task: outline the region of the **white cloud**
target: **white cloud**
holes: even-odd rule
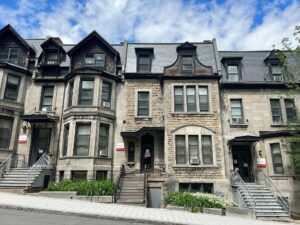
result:
[[[16,9],[0,6],[0,20],[2,24],[10,23],[25,37],[60,36],[65,43],[76,43],[93,30],[96,30],[111,43],[116,43],[127,39],[140,42],[166,42],[201,41],[217,37],[218,47],[222,50],[239,50],[270,49],[274,43],[278,48],[282,38],[291,34],[295,25],[300,23],[300,2],[296,0],[291,2],[284,0],[275,0],[271,5],[269,1],[263,2],[262,8],[257,8],[258,2],[246,0],[241,5],[240,1],[228,0],[220,4],[215,1],[200,3],[196,1],[170,0],[157,0],[153,1],[143,0],[103,0],[99,1],[89,0],[84,1],[66,0],[60,0],[48,9],[45,1],[31,1],[21,0]],[[258,13],[263,15],[262,22],[257,25],[255,20]]]

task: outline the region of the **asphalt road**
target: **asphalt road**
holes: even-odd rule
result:
[[[69,215],[61,215],[48,213],[38,212],[34,212],[18,210],[6,209],[0,209],[0,225],[111,225],[145,225],[145,224],[130,222],[103,219],[93,218],[82,217]]]

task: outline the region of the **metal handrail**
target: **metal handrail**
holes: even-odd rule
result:
[[[0,165],[0,179],[6,171],[10,169],[12,159],[12,155],[11,155],[5,159]]]
[[[260,185],[261,183],[260,174],[264,175],[263,176],[262,178],[263,180],[265,185],[269,187],[270,187],[271,191],[273,189],[275,189],[275,194],[273,190],[273,194],[277,195],[275,196],[278,202],[279,201],[286,211],[289,212],[289,204],[288,200],[278,188],[274,183],[270,177],[264,172],[263,171],[259,171],[257,174],[257,180]]]
[[[114,197],[114,202],[117,202],[117,198],[118,200],[120,195],[122,183],[121,182],[121,178],[124,177],[125,173],[126,174],[125,166],[123,165],[121,165],[119,175],[117,179],[116,187]]]
[[[256,206],[256,202],[253,196],[250,192],[240,175],[237,171],[232,171],[231,177],[231,181],[232,185],[235,185],[240,187],[241,186],[246,190],[248,195],[251,197],[252,201],[252,202],[248,203],[253,207],[251,208],[255,208]]]
[[[27,174],[27,183],[26,188],[28,188],[29,184],[29,182],[34,175],[38,169],[51,168],[52,164],[52,158],[46,153],[44,153],[39,159],[30,169]]]
[[[147,193],[148,187],[147,188],[148,180],[148,176],[147,169],[145,166],[144,175],[144,200],[146,208],[148,205],[147,206],[148,202],[147,204],[148,191]]]

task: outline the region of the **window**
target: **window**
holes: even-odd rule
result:
[[[99,151],[99,156],[108,156],[108,148],[109,132],[109,125],[105,124],[100,124],[99,135],[99,143],[98,147]]]
[[[227,67],[227,71],[228,81],[239,81],[239,69],[238,65],[228,65]]]
[[[128,151],[128,162],[134,162],[135,148],[135,144],[134,142],[130,142],[129,144]]]
[[[0,117],[0,149],[8,149],[10,145],[11,136],[12,132],[13,122],[13,118],[10,118]]]
[[[138,110],[137,115],[140,116],[149,116],[149,92],[138,92]]]
[[[73,81],[69,83],[69,87],[68,100],[68,107],[71,107],[72,106],[73,92],[74,85],[74,81]]]
[[[102,94],[101,98],[102,106],[108,108],[112,107],[111,106],[111,97],[112,87],[111,83],[105,82],[103,82],[102,87]]]
[[[47,54],[47,64],[58,64],[58,53],[52,52],[48,53]]]
[[[213,184],[211,183],[179,183],[179,191],[182,192],[196,192],[209,193],[213,193]]]
[[[273,76],[281,76],[282,74],[282,69],[280,65],[272,65],[271,67],[271,71]]]
[[[193,87],[188,86],[186,89],[187,91],[187,111],[190,112],[195,112],[196,110],[196,94],[194,85]]]
[[[191,71],[193,68],[193,57],[191,56],[182,56],[182,64],[181,66],[182,70],[187,71]]]
[[[151,55],[149,54],[139,54],[137,58],[138,59],[137,70],[139,72],[151,72]]]
[[[199,164],[199,148],[198,139],[198,135],[190,135],[188,136],[189,152],[189,156],[190,162],[191,164],[195,163],[193,161],[197,161],[196,163]]]
[[[77,124],[76,134],[75,143],[75,148],[74,155],[77,156],[88,156],[89,152],[90,139],[90,135],[91,125],[89,124]]]
[[[13,47],[11,48],[0,48],[0,60],[18,60],[19,54],[19,48]]]
[[[59,171],[59,181],[65,180],[64,179],[64,171]]]
[[[212,140],[212,136],[210,135],[175,135],[176,160],[176,164],[186,164],[187,160],[186,159],[186,152],[188,152],[189,160],[189,164],[192,165],[197,165],[201,164],[200,158],[199,155],[201,153],[202,160],[203,160],[202,164],[208,165],[209,164],[213,164],[213,157]],[[201,145],[199,145],[199,140],[201,140]],[[186,145],[186,140],[188,141],[187,146]]]
[[[87,171],[71,171],[71,180],[74,181],[86,180],[87,178]]]
[[[42,89],[41,104],[40,108],[42,112],[43,111],[52,110],[53,98],[54,87],[52,86],[45,86]]]
[[[300,150],[300,142],[292,142],[291,145],[291,157],[294,168],[295,175],[296,174],[300,174],[300,166],[299,162],[300,158],[299,160]]]
[[[183,87],[174,87],[174,105],[175,103],[174,108],[175,112],[183,112],[184,110],[184,102]]]
[[[105,63],[105,54],[103,53],[86,53],[85,57],[85,61],[84,62],[86,66],[92,66],[99,67],[103,69],[104,69]]]
[[[92,105],[93,103],[94,84],[94,80],[81,80],[80,91],[79,96],[79,100],[78,104],[81,105]]]
[[[273,165],[273,169],[275,174],[282,174],[284,173],[282,159],[280,147],[280,144],[278,143],[273,143],[275,144],[270,144],[271,150],[272,159]]]
[[[212,140],[210,135],[202,135],[202,150],[203,164],[212,164],[213,162],[213,157],[212,144]]]
[[[96,171],[96,180],[107,180],[107,171]]]
[[[186,163],[185,148],[186,148],[185,143],[185,136],[183,135],[177,135],[175,136],[176,148],[176,164],[184,164]]]
[[[200,112],[208,112],[209,110],[209,106],[208,91],[208,87],[204,86],[199,86],[199,100]]]
[[[63,149],[62,156],[66,156],[67,154],[68,145],[69,131],[69,124],[66,124],[64,127],[64,132],[63,145]]]
[[[235,124],[243,124],[244,122],[243,112],[242,105],[242,100],[240,99],[232,99],[230,100],[231,106],[231,111],[232,123]]]
[[[282,122],[282,116],[281,112],[280,99],[270,99],[271,108],[272,120],[274,124],[281,124]]]
[[[208,87],[206,86],[174,86],[174,112],[200,112],[209,112],[209,104]]]
[[[20,82],[20,77],[8,74],[7,79],[5,93],[4,99],[13,101],[17,101],[18,95],[19,86]]]
[[[293,99],[284,99],[286,114],[287,118],[287,122],[295,122],[296,118],[296,114],[295,105]]]

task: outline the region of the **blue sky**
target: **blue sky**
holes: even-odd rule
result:
[[[125,40],[137,42],[177,42],[210,40],[216,37],[219,49],[224,50],[241,50],[272,49],[273,44],[280,49],[282,37],[291,37],[295,25],[300,25],[300,0],[246,0],[240,1],[234,0],[154,0],[49,0],[0,0],[0,27],[10,23],[24,38],[38,38],[48,36],[60,36],[65,43],[76,43],[93,30],[96,30],[111,43],[118,43]]]

